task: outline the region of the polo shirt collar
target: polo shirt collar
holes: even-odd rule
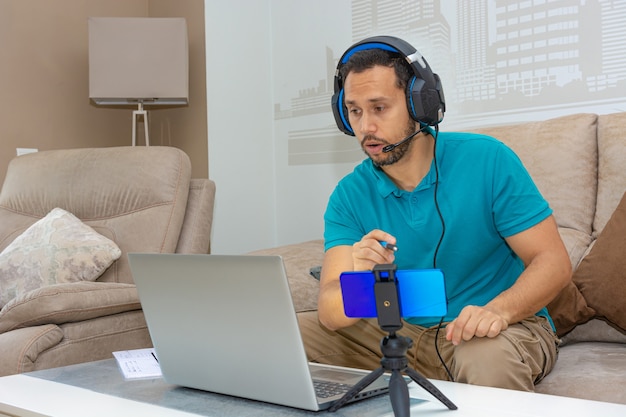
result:
[[[392,194],[397,197],[401,197],[402,195],[410,192],[400,189],[395,184],[381,168],[375,166],[369,158],[368,161],[369,167],[376,180],[376,186],[378,191],[383,198],[385,198]],[[434,186],[437,177],[433,160],[427,174],[413,191],[414,192],[423,190]],[[441,139],[441,134],[439,134],[436,148],[437,160],[440,166],[443,158],[443,151],[444,145]],[[441,181],[441,169],[439,175],[439,181]]]

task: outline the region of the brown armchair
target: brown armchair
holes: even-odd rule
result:
[[[94,281],[86,280],[42,286],[17,296],[5,304],[0,311],[0,376],[108,358],[113,351],[149,347],[151,342],[128,264],[127,252],[154,252],[209,253],[215,184],[209,179],[191,179],[191,166],[188,156],[179,149],[168,147],[113,147],[46,151],[17,157],[10,162],[0,196],[0,252],[33,224],[58,207],[72,214],[95,231],[113,241],[120,249],[122,255]],[[8,277],[0,272],[0,283]]]

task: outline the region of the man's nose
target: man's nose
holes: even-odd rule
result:
[[[364,112],[361,117],[359,121],[359,128],[360,132],[364,135],[373,133],[376,131],[377,127],[375,123],[374,122],[373,117],[369,116],[366,112]]]

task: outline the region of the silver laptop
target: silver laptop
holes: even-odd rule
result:
[[[329,408],[343,393],[323,397],[316,395],[315,387],[321,382],[339,383],[352,386],[370,372],[355,369],[308,363],[303,345],[282,259],[277,256],[171,254],[147,254],[131,253],[128,257],[150,333],[165,380],[172,384],[314,411]],[[354,397],[357,400],[388,392],[388,375],[383,375]]]

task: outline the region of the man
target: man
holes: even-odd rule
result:
[[[517,156],[501,142],[489,137],[464,133],[438,133],[445,106],[441,84],[424,59],[408,43],[393,37],[374,37],[355,44],[344,55],[338,65],[333,106],[339,129],[356,137],[368,158],[341,180],[329,200],[325,216],[325,256],[322,268],[318,306],[319,324],[313,313],[303,314],[299,320],[310,360],[372,369],[379,366],[380,340],[384,336],[375,319],[348,318],[344,313],[339,277],[343,271],[368,271],[378,264],[396,263],[398,269],[439,268],[444,272],[449,313],[443,318],[408,318],[400,334],[410,337],[415,343],[408,353],[410,366],[427,377],[505,388],[532,391],[535,384],[550,371],[556,359],[558,342],[545,307],[571,279],[571,265],[550,210]],[[397,252],[386,248],[381,242],[397,245]]]

